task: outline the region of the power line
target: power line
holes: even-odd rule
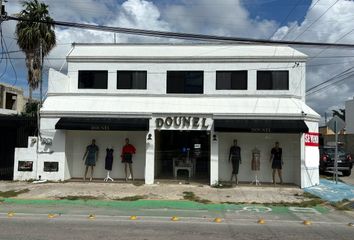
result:
[[[289,12],[287,16],[286,16],[280,24],[279,26],[281,27],[282,25],[286,23],[286,22],[293,12],[298,6],[301,3],[299,2],[303,2],[303,0],[298,0],[294,6]],[[269,39],[271,39],[278,30],[277,28],[270,36]]]
[[[54,21],[50,22],[46,21],[33,21],[12,16],[8,16],[6,20],[24,21],[44,23],[49,24],[53,24],[58,26],[71,27],[83,29],[87,29],[110,32],[115,32],[127,34],[147,36],[169,38],[191,40],[203,41],[225,43],[236,43],[259,44],[270,44],[289,45],[310,46],[325,47],[332,46],[330,47],[347,48],[354,48],[354,44],[338,44],[330,43],[308,42],[284,41],[275,40],[257,39],[247,38],[231,37],[212,35],[197,34],[160,31],[137,29],[117,27],[112,27],[100,25],[96,25],[79,23],[66,22],[62,21]]]
[[[306,93],[310,93],[310,92],[318,90],[315,88],[318,88],[326,84],[332,82],[330,81],[336,80],[336,79],[352,73],[350,70],[354,68],[352,67],[349,68],[345,70],[340,73],[339,73],[323,82],[320,83],[306,90]]]
[[[312,26],[321,18],[335,5],[339,2],[339,0],[335,0],[337,1],[335,2],[324,12],[314,21],[303,31],[294,39],[293,38],[294,42],[296,40],[303,34]]]
[[[307,15],[310,11],[311,13],[311,11],[317,4],[320,0],[317,0],[309,9],[307,13]],[[287,38],[285,37],[289,35],[288,34],[295,28],[290,29],[284,36],[283,36],[281,40],[283,40],[285,38]]]
[[[353,76],[354,76],[354,72],[350,72],[351,74],[342,79],[340,79],[328,85],[324,86],[323,87],[316,90],[310,93],[307,93],[306,96],[310,95],[311,94],[315,94],[324,90],[325,89],[329,88],[334,87],[334,85],[344,81]]]

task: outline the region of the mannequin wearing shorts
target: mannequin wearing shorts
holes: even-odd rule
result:
[[[282,148],[279,147],[279,142],[276,142],[274,148],[272,148],[271,153],[270,162],[272,162],[272,167],[273,171],[272,176],[273,180],[273,184],[276,184],[275,178],[275,174],[277,170],[278,174],[280,180],[280,184],[284,183],[283,182],[282,177],[282,167],[283,163],[282,158]]]
[[[122,158],[122,163],[124,163],[125,167],[125,179],[127,182],[128,178],[128,165],[129,167],[130,172],[133,182],[134,180],[134,178],[132,166],[132,158],[134,153],[135,155],[136,151],[135,147],[131,144],[129,142],[129,138],[126,138],[125,140],[125,144],[122,149],[121,160]]]

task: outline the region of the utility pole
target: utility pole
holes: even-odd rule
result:
[[[40,49],[39,47],[40,55],[40,82],[39,80],[40,88],[40,107],[42,107],[42,106],[43,100],[42,102],[43,96],[43,85],[42,87],[43,83],[42,79],[43,65],[43,52],[42,39],[40,39]]]

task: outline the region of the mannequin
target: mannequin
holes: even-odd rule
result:
[[[128,167],[129,165],[130,174],[132,178],[133,182],[134,180],[134,178],[132,164],[132,158],[134,153],[135,155],[136,151],[135,147],[131,144],[129,142],[129,138],[126,138],[125,140],[125,144],[122,149],[121,157],[122,159],[122,163],[124,163],[125,167],[125,181],[129,180],[128,179]]]
[[[252,151],[252,157],[251,168],[254,173],[255,173],[255,180],[253,180],[251,184],[255,183],[256,185],[260,185],[260,183],[258,179],[258,173],[260,170],[260,151],[256,146]]]
[[[241,149],[237,144],[237,140],[235,139],[233,143],[234,143],[233,146],[231,146],[229,154],[229,162],[233,163],[232,164],[232,173],[230,181],[231,183],[234,175],[235,176],[236,186],[238,183],[238,177],[237,177],[239,170],[239,164],[241,164],[242,163],[241,158]]]
[[[91,172],[90,181],[92,181],[94,169],[95,164],[98,159],[98,155],[99,149],[97,145],[95,143],[97,142],[93,138],[91,144],[86,147],[86,150],[83,157],[83,161],[85,161],[86,168],[83,180],[85,181],[87,176],[88,168],[91,167]]]
[[[106,149],[105,167],[105,168],[107,171],[107,177],[103,180],[107,182],[108,180],[115,181],[110,177],[110,173],[112,169],[113,161],[113,154],[114,150],[113,149],[111,145],[110,147]]]
[[[283,163],[282,156],[282,148],[279,147],[279,141],[275,142],[275,148],[274,146],[271,150],[271,154],[270,161],[272,164],[273,173],[272,171],[273,184],[275,185],[276,184],[275,179],[275,174],[277,170],[280,181],[280,184],[283,184],[282,173],[282,167]]]

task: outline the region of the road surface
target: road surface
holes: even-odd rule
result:
[[[143,240],[158,239],[198,240],[217,239],[225,240],[232,239],[269,239],[273,240],[280,239],[353,239],[354,233],[354,227],[348,226],[349,222],[354,222],[354,213],[312,208],[274,208],[267,206],[243,206],[235,210],[227,211],[167,209],[120,209],[75,205],[60,206],[48,205],[4,204],[0,205],[0,240],[14,239],[39,240],[50,239],[54,240],[59,239],[91,240],[96,239],[102,240],[109,239],[139,239]],[[256,223],[260,218],[264,218],[265,224]],[[221,223],[213,222],[217,216],[221,218]],[[304,220],[310,221],[313,225],[303,225]],[[179,221],[171,221],[171,216],[177,216]],[[137,216],[137,220],[129,220],[132,214]],[[93,218],[88,218],[91,213]]]

